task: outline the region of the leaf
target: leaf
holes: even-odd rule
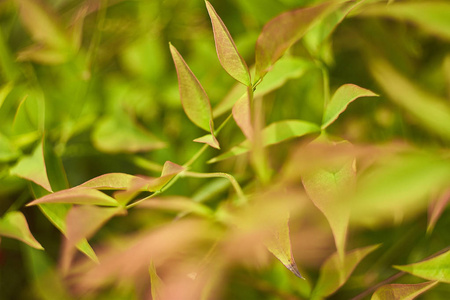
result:
[[[427,233],[431,233],[432,229],[433,230],[436,223],[450,201],[450,189],[448,189],[448,190],[441,194],[436,201],[430,204],[428,212],[428,220]]]
[[[13,88],[13,83],[11,82],[9,82],[0,87],[0,109],[2,106],[4,101]]]
[[[284,13],[274,18],[265,25],[257,41],[255,50],[256,78],[260,80],[269,71],[271,67],[285,52],[289,48],[296,42],[318,21],[337,8],[342,4],[332,1],[311,7],[302,8]]]
[[[115,153],[123,152],[127,153],[144,152],[151,150],[160,149],[166,147],[166,144],[145,129],[138,127],[127,115],[117,115],[113,116],[108,116],[100,120],[97,124],[93,132],[92,137],[93,142],[96,148],[104,152]]]
[[[374,60],[372,64],[373,75],[380,85],[394,102],[407,110],[428,129],[440,135],[447,140],[450,140],[450,106],[447,101],[429,93],[423,90],[405,78],[385,62],[380,60]]]
[[[374,245],[353,250],[345,254],[344,262],[343,260],[342,262],[337,253],[332,254],[324,263],[321,268],[318,282],[313,291],[310,299],[320,299],[329,296],[340,288],[348,279],[358,264],[369,254],[378,248],[380,245]]]
[[[211,107],[209,99],[206,93],[198,80],[192,72],[180,54],[175,47],[169,44],[171,53],[174,61],[177,72],[180,96],[183,107],[186,114],[192,122],[201,128],[209,132],[210,130],[210,122],[213,120]]]
[[[450,39],[450,4],[446,1],[424,1],[420,2],[404,2],[394,3],[387,6],[383,4],[381,5],[368,6],[361,14],[363,16],[377,16],[394,18],[410,22],[416,25],[432,34],[444,39]]]
[[[51,192],[52,190],[50,183],[47,176],[46,167],[44,160],[43,145],[42,140],[35,149],[31,155],[22,157],[17,164],[11,168],[10,172],[13,175],[32,181],[46,189],[46,190]]]
[[[417,284],[390,284],[384,285],[377,289],[373,295],[372,294],[371,300],[412,300],[423,293],[434,287],[439,282],[435,281],[428,281],[430,282],[425,282]]]
[[[282,120],[284,121],[275,122],[264,128],[262,132],[263,146],[268,146],[279,143],[284,141],[296,137],[300,137],[312,133],[319,132],[320,128],[315,124],[306,121],[298,120]],[[238,155],[245,153],[249,151],[251,147],[250,142],[247,140],[236,146],[227,152],[216,157],[208,161],[208,163],[212,163],[216,162]]]
[[[302,182],[308,195],[316,207],[324,214],[328,221],[332,230],[337,250],[341,259],[344,259],[346,238],[350,213],[350,206],[349,197],[353,194],[356,183],[356,179],[355,158],[350,156],[343,159],[331,162],[329,166],[306,171],[302,175]],[[343,144],[337,144],[329,148],[330,156],[334,148],[344,147],[348,147],[347,143]]]
[[[5,162],[13,160],[20,156],[21,153],[7,137],[0,133],[0,162]]]
[[[286,214],[285,219],[277,224],[271,231],[270,237],[264,241],[265,245],[270,252],[278,259],[283,263],[283,265],[299,278],[303,278],[299,271],[294,259],[292,252],[291,242],[290,237],[288,220],[289,222],[289,214]]]
[[[395,268],[421,278],[443,282],[450,283],[450,249],[444,253],[429,259],[416,263],[407,265],[399,266],[394,266]]]
[[[155,197],[144,201],[135,207],[139,208],[150,209],[159,209],[172,211],[179,212],[194,213],[201,216],[212,216],[213,214],[210,208],[202,204],[196,202],[186,197],[178,196],[169,196],[165,197]]]
[[[252,140],[254,132],[252,124],[251,115],[251,105],[250,100],[247,93],[240,98],[236,102],[233,107],[232,112],[234,120],[248,140]]]
[[[104,190],[125,190],[131,187],[134,182],[141,182],[145,183],[148,179],[123,173],[109,173],[107,174],[101,175],[85,182],[78,186],[79,187],[91,188],[95,189]]]
[[[153,180],[148,184],[147,188],[148,190],[153,192],[161,190],[168,182],[178,174],[185,170],[185,168],[172,162],[168,161],[166,161],[163,167],[163,169],[160,177]]]
[[[33,236],[30,231],[25,216],[21,212],[16,211],[10,212],[5,214],[0,220],[0,236],[3,236],[12,238],[17,239],[25,243],[34,248],[43,250],[44,249],[40,244]]]
[[[201,137],[194,140],[194,142],[205,143],[216,149],[219,149],[220,151],[220,146],[218,141],[214,135],[214,131],[212,126],[213,126],[212,122],[211,120],[210,125],[211,134],[205,135]]]
[[[239,53],[235,44],[228,30],[223,22],[216,12],[212,5],[207,1],[205,1],[206,5],[211,21],[213,28],[216,49],[219,60],[223,68],[236,80],[247,86],[251,86],[251,80],[249,71],[247,65],[242,57]]]
[[[349,104],[358,98],[363,97],[372,97],[379,96],[371,91],[352,84],[345,84],[338,88],[330,101],[327,105],[325,109],[322,124],[322,130],[326,129],[326,128],[336,120],[342,112],[344,112]]]
[[[70,189],[59,191],[42,197],[27,204],[29,206],[40,204],[49,203],[57,203],[80,204],[100,205],[109,206],[118,206],[118,202],[111,197],[95,189],[88,188],[82,187],[76,187]]]
[[[153,263],[153,262],[150,264],[149,271],[151,286],[151,295],[153,300],[158,300],[162,299],[161,292],[162,288],[163,290],[164,285],[161,279],[157,274],[156,269]]]

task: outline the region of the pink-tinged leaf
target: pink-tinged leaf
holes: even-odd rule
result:
[[[136,183],[141,182],[144,184],[148,181],[148,179],[123,173],[109,173],[94,178],[78,186],[79,187],[91,188],[95,189],[104,190],[125,190],[129,188]]]
[[[428,221],[427,232],[430,233],[433,229],[437,221],[447,206],[450,201],[450,189],[440,195],[437,200],[430,204],[428,212]]]
[[[324,130],[338,118],[341,113],[345,111],[348,105],[355,100],[361,97],[374,97],[378,95],[369,90],[365,89],[353,84],[345,84],[338,88],[328,104],[326,106],[323,117],[322,126],[322,130]]]
[[[251,106],[249,98],[247,93],[241,97],[237,100],[233,107],[232,111],[233,117],[235,121],[241,130],[248,140],[253,140],[253,128],[251,118]]]
[[[417,284],[390,284],[384,285],[377,289],[373,295],[372,294],[371,300],[412,300],[435,286],[439,282],[435,281],[426,282]]]
[[[185,170],[185,168],[169,161],[166,161],[163,167],[162,174],[161,172],[161,177],[154,179],[147,185],[147,190],[154,192],[157,191],[161,190],[170,180],[178,174]]]
[[[12,238],[17,239],[25,243],[34,248],[43,250],[43,248],[38,241],[34,238],[29,229],[28,224],[26,219],[22,213],[17,211],[13,211],[15,212],[10,212],[5,214],[0,220],[0,236],[3,236]]]
[[[353,250],[345,254],[344,262],[340,259],[337,253],[332,254],[324,263],[321,268],[318,282],[312,293],[311,299],[322,299],[330,295],[339,289],[348,279],[358,264],[369,254],[378,248],[380,245],[375,245]]]
[[[257,41],[255,50],[256,78],[260,79],[269,71],[272,66],[285,52],[289,48],[296,42],[304,36],[313,25],[331,12],[340,7],[341,3],[332,1],[310,7],[298,9],[281,14],[270,21],[265,25]]]
[[[13,175],[32,181],[46,189],[48,191],[52,191],[47,175],[44,159],[43,146],[42,141],[35,149],[31,155],[23,157],[15,166],[11,168],[10,172]]]
[[[332,230],[337,250],[341,259],[344,259],[346,238],[350,214],[350,204],[349,199],[354,192],[356,181],[355,159],[351,156],[331,163],[325,168],[319,168],[306,171],[302,176],[302,181],[308,195],[316,206],[320,209],[327,219]],[[330,145],[330,155],[332,155],[333,148],[348,147],[347,143],[342,144]]]
[[[292,138],[299,137],[316,132],[320,132],[320,128],[315,124],[306,121],[298,120],[284,120],[282,121],[276,122],[269,125],[263,129],[262,134],[263,146],[268,146],[283,142],[287,140]],[[249,140],[246,140],[239,145],[234,147],[230,150],[208,161],[208,163],[212,163],[216,162],[238,155],[249,152],[251,148]]]
[[[220,145],[218,141],[214,135],[214,132],[212,122],[211,120],[210,125],[211,134],[208,134],[194,140],[194,142],[205,143],[216,149],[219,149],[220,151]]]
[[[49,203],[57,203],[80,204],[98,205],[107,206],[119,206],[118,202],[113,198],[95,189],[88,188],[82,187],[76,187],[70,189],[59,191],[42,197],[27,204],[29,206],[40,204]]]
[[[209,99],[205,91],[198,80],[188,66],[176,48],[170,44],[170,49],[177,72],[180,96],[183,107],[186,114],[192,122],[201,128],[209,132],[210,130],[210,123],[212,120],[212,111]]]
[[[292,252],[291,242],[290,238],[289,227],[289,214],[286,214],[285,219],[280,222],[273,227],[268,237],[264,243],[268,250],[288,269],[299,278],[303,278],[299,271],[294,259]]]
[[[442,282],[450,283],[450,249],[444,253],[429,259],[416,263],[407,265],[399,266],[394,266],[395,268],[413,275],[419,277],[430,280]]]
[[[206,1],[206,5],[211,21],[213,28],[216,49],[219,60],[223,68],[236,80],[247,86],[251,86],[251,80],[249,71],[247,65],[242,57],[239,53],[235,44],[228,30],[223,22],[214,9],[210,2]]]

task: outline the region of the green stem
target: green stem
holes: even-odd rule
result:
[[[247,199],[235,177],[230,174],[221,172],[207,173],[200,173],[186,171],[182,173],[182,176],[197,178],[215,178],[219,177],[228,179],[232,185],[242,203],[246,203]]]

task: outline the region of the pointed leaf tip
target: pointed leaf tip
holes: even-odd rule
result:
[[[185,113],[192,122],[199,127],[207,131],[210,131],[210,122],[212,119],[212,111],[209,99],[204,89],[187,64],[181,55],[173,45],[169,43],[171,54],[176,68],[178,80],[180,97]]]
[[[222,66],[228,74],[238,81],[247,86],[251,86],[251,80],[249,71],[247,65],[242,57],[239,53],[230,33],[210,2],[206,1],[205,2],[211,20],[214,36],[216,49],[219,60]]]

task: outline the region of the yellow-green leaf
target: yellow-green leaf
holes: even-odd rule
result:
[[[416,263],[407,265],[399,266],[393,266],[402,271],[407,272],[415,276],[430,280],[434,280],[436,281],[450,283],[450,249],[444,253],[429,259]]]
[[[59,191],[42,197],[27,204],[27,206],[38,205],[36,204],[55,203],[82,204],[98,205],[109,206],[118,206],[118,202],[113,198],[95,189],[88,188],[82,187],[76,187],[70,189]]]
[[[208,12],[212,23],[217,54],[222,67],[236,80],[247,86],[251,86],[251,80],[249,71],[247,65],[242,57],[239,53],[235,44],[228,30],[223,22],[216,12],[212,5],[207,1],[205,1]]]
[[[5,214],[4,216],[0,218],[0,236],[3,236],[12,238],[17,239],[37,249],[43,249],[39,242],[34,238],[29,229],[27,221],[24,215],[21,212],[16,211],[10,212]]]
[[[377,289],[373,295],[372,294],[371,300],[412,300],[435,286],[439,282],[435,281],[426,282],[417,284],[390,284],[384,285]]]

